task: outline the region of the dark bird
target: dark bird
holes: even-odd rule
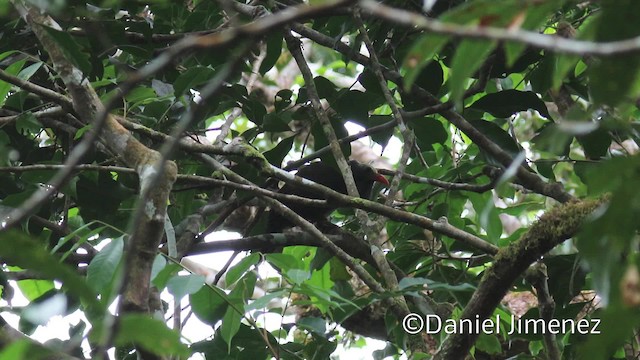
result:
[[[342,175],[337,169],[323,162],[313,162],[300,168],[296,175],[313,181],[319,184],[323,185],[343,194],[347,194],[346,186]],[[370,198],[374,181],[389,186],[388,180],[380,174],[371,166],[352,160],[349,163],[359,195],[366,199]],[[301,205],[295,202],[287,201],[283,201],[284,204],[303,218],[312,223],[325,220],[331,212],[339,207],[334,204],[330,204],[320,207]],[[294,195],[314,199],[324,199],[324,196],[316,191],[298,185],[286,184],[278,191],[281,193]],[[272,210],[271,210],[268,217],[267,228],[268,232],[281,232],[283,229],[294,226],[291,222]]]

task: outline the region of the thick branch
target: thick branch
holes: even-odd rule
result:
[[[83,154],[89,149],[98,133],[102,142],[110,151],[121,156],[123,162],[136,170],[140,178],[141,193],[143,197],[141,205],[145,211],[138,224],[134,224],[134,229],[126,257],[121,302],[121,311],[147,312],[148,307],[151,266],[164,231],[164,223],[169,194],[177,172],[176,164],[172,162],[161,163],[163,160],[156,151],[146,148],[112,117],[107,112],[95,91],[84,74],[67,59],[65,51],[50,36],[45,27],[60,30],[60,26],[51,18],[41,13],[40,9],[32,7],[21,1],[15,0],[16,7],[23,17],[29,24],[43,46],[48,52],[55,69],[67,88],[73,103],[73,109],[80,119],[93,122],[94,127],[81,143],[84,148],[78,146],[67,162],[68,166],[60,183],[55,186],[60,186],[70,175]],[[29,203],[30,208],[22,207],[22,212],[27,215],[35,206]],[[151,179],[156,178],[161,179],[151,188]],[[12,225],[19,221],[20,217],[11,217]],[[43,202],[46,196],[38,201]]]
[[[490,316],[513,283],[530,265],[557,245],[574,236],[580,229],[584,221],[604,200],[600,199],[575,202],[568,202],[549,211],[538,220],[520,240],[501,250],[496,257],[493,266],[486,271],[477,289],[459,319],[484,320]],[[479,334],[456,333],[449,336],[442,345],[440,350],[436,356],[435,360],[455,360],[464,358]]]

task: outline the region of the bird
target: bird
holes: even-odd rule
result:
[[[342,174],[332,166],[322,161],[316,161],[300,167],[296,175],[323,185],[343,194],[348,194]],[[351,159],[348,163],[351,169],[358,192],[361,198],[370,199],[374,181],[389,186],[388,180],[373,167]],[[312,223],[326,220],[330,213],[339,207],[334,204],[328,204],[320,207],[304,205],[291,201],[282,201],[283,204],[302,217]],[[294,195],[314,199],[326,199],[323,195],[316,191],[294,184],[286,183],[278,192],[284,194]],[[280,232],[285,229],[294,226],[291,222],[271,209],[267,221],[267,230],[271,233]]]

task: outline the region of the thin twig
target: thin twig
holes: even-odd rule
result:
[[[403,179],[408,180],[415,183],[427,184],[438,187],[448,190],[454,190],[469,191],[473,192],[482,193],[490,190],[495,187],[494,181],[486,184],[479,184],[459,183],[443,181],[438,179],[422,177],[410,174],[403,173],[402,176]],[[391,170],[379,169],[378,171],[383,174],[388,175],[395,175],[395,172]]]

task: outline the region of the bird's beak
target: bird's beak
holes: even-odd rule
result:
[[[385,186],[389,186],[390,184],[388,180],[383,175],[379,174],[376,173],[374,177],[374,181],[384,184]]]

